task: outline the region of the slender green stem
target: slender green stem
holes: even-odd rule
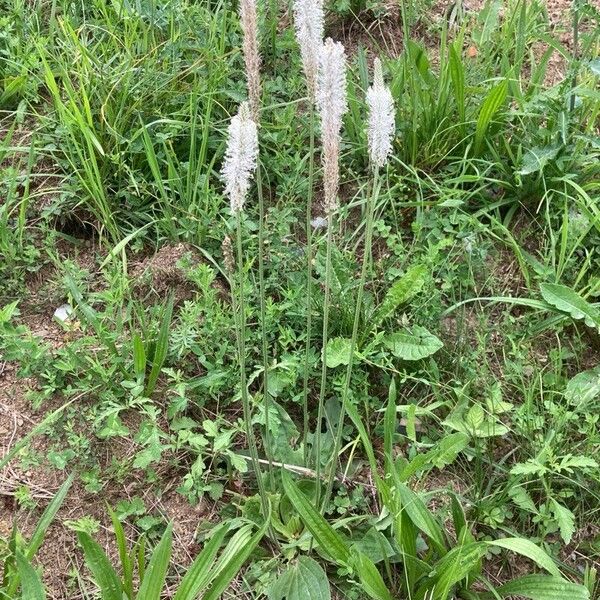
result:
[[[267,340],[266,311],[265,306],[266,299],[264,269],[264,226],[265,217],[261,167],[259,162],[256,173],[257,191],[259,204],[258,259],[261,331],[263,371],[263,391],[265,418],[265,433],[264,440],[265,452],[268,462],[268,469],[270,489],[275,490],[273,473],[272,458],[269,441],[270,431],[270,422],[269,418],[270,404],[270,397],[268,383],[268,376],[269,362]]]
[[[314,166],[315,126],[315,115],[314,102],[310,99],[310,133],[309,156],[308,188],[306,214],[306,243],[307,265],[306,310],[306,343],[303,388],[303,438],[304,460],[305,465],[308,466],[308,446],[307,442],[309,426],[308,395],[308,387],[311,343],[312,333],[312,265],[313,259],[312,236],[312,227],[311,223],[312,213]]]
[[[367,199],[367,209],[365,242],[361,272],[356,302],[349,358],[341,397],[342,403],[327,480],[327,488],[321,504],[321,513],[325,511],[332,491],[335,472],[335,468],[342,439],[343,428],[351,381],[356,343],[358,334],[362,309],[362,304],[367,272],[371,261],[372,237],[375,206],[380,187],[379,176],[379,171],[376,167],[374,172],[372,192]]]
[[[246,320],[245,309],[244,276],[242,240],[241,211],[237,211],[236,217],[238,278],[237,287],[237,326],[238,358],[240,369],[240,379],[244,421],[250,454],[256,475],[263,511],[265,519],[269,513],[268,501],[262,478],[260,465],[252,421],[250,402],[247,386],[245,357],[246,353]]]
[[[333,216],[330,212],[327,217],[326,264],[322,335],[322,367],[316,426],[315,461],[316,483],[316,504],[318,507],[321,493],[321,465],[322,425],[325,393],[327,377],[327,354],[328,328],[329,316],[331,283],[331,268],[333,220]]]

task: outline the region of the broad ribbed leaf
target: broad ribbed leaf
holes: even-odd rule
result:
[[[123,594],[122,586],[120,581],[108,558],[99,544],[92,539],[90,535],[84,532],[78,532],[77,535],[79,543],[83,549],[86,563],[93,575],[94,579],[100,590],[102,600],[122,600]]]
[[[487,542],[489,545],[503,548],[522,555],[532,560],[539,566],[547,571],[552,575],[560,578],[561,574],[554,562],[544,551],[532,542],[525,538],[504,538]]]
[[[133,598],[133,570],[134,566],[127,548],[127,541],[123,527],[116,514],[109,506],[108,510],[112,523],[120,559],[122,572],[122,584],[124,592],[128,598]]]
[[[218,527],[188,570],[181,582],[172,600],[195,600],[202,589],[208,582],[210,578],[210,568],[222,543],[224,538],[230,527],[226,524]]]
[[[336,562],[343,565],[348,565],[351,557],[349,549],[345,542],[338,532],[333,529],[298,488],[287,471],[282,471],[282,480],[286,494],[302,520],[315,539],[322,551],[327,554]]]
[[[386,464],[393,459],[393,449],[394,437],[396,429],[396,400],[397,396],[395,380],[392,378],[389,388],[388,395],[388,401],[384,418],[384,451]]]
[[[137,600],[159,600],[163,589],[171,555],[172,533],[172,522],[168,526],[159,543],[154,550],[149,563],[147,567],[137,596]]]
[[[375,600],[393,600],[391,595],[383,580],[381,575],[373,563],[364,553],[356,551],[354,557],[353,564],[358,575],[362,588],[369,596]]]
[[[455,547],[434,565],[434,570],[437,575],[434,585],[426,584],[427,589],[433,590],[432,600],[446,600],[452,588],[459,582],[464,579],[473,571],[478,569],[479,562],[486,553],[486,548],[484,543],[478,542],[474,542]]]
[[[234,536],[231,540],[215,566],[216,577],[212,581],[212,585],[208,592],[203,596],[203,600],[218,600],[247,560],[265,534],[271,518],[270,514],[266,516],[263,526],[251,538],[242,545]]]
[[[464,69],[460,55],[455,43],[449,45],[449,55],[448,57],[450,74],[461,125],[465,123],[465,80]]]
[[[289,566],[270,587],[268,593],[269,600],[330,600],[331,594],[329,583],[325,572],[321,566],[313,559],[305,556],[300,556],[296,563]]]
[[[21,583],[21,600],[45,600],[46,598],[44,587],[39,575],[26,557],[17,549],[15,553],[17,570]]]
[[[555,159],[561,147],[557,144],[547,146],[530,148],[523,157],[521,168],[518,173],[522,175],[528,175],[543,170],[547,163],[552,160]]]
[[[558,284],[543,283],[540,286],[541,295],[546,302],[559,310],[568,314],[574,319],[579,320],[583,320],[587,326],[600,330],[600,311],[585,300],[578,293],[566,286]]]
[[[421,326],[413,326],[412,329],[408,329],[402,332],[396,332],[389,335],[384,338],[384,342],[394,356],[403,360],[412,361],[419,360],[430,356],[442,348],[443,344],[437,337]]]
[[[527,598],[531,600],[589,600],[590,596],[588,591],[584,586],[576,584],[559,577],[543,575],[529,575],[512,581],[496,589],[496,592],[503,597],[511,596],[518,597]]]
[[[488,129],[495,115],[506,99],[508,89],[508,85],[506,79],[492,88],[484,100],[477,119],[474,146],[475,154],[479,154]]]
[[[402,504],[402,509],[405,510],[411,520],[417,528],[427,535],[438,551],[442,554],[446,552],[444,536],[439,525],[420,497],[407,486],[404,484],[398,484],[397,490]]]

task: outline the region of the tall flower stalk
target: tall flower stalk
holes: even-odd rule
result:
[[[306,338],[303,389],[303,440],[304,462],[308,465],[308,445],[307,441],[309,428],[308,393],[312,331],[312,268],[313,258],[312,235],[312,208],[314,189],[315,117],[316,113],[315,108],[317,78],[318,72],[318,51],[322,43],[324,24],[323,5],[322,0],[295,0],[293,8],[296,37],[301,53],[302,63],[306,81],[309,109],[309,125],[310,131],[309,152],[308,188],[306,211],[306,257],[307,261],[306,316]]]
[[[225,185],[224,194],[229,197],[231,211],[236,218],[237,280],[233,297],[233,304],[236,321],[237,353],[240,370],[240,382],[244,422],[251,458],[256,475],[265,518],[268,514],[268,502],[261,475],[260,465],[252,421],[252,414],[246,376],[246,326],[243,253],[242,248],[242,216],[244,204],[257,165],[258,151],[258,137],[256,124],[251,117],[251,110],[248,103],[244,102],[240,106],[238,114],[233,117],[229,126],[226,153],[221,173]]]
[[[317,414],[315,452],[315,466],[317,486],[317,504],[319,503],[321,491],[321,466],[322,426],[324,401],[327,378],[327,351],[331,282],[331,262],[332,250],[333,218],[338,206],[339,174],[339,164],[342,118],[347,109],[346,82],[346,58],[343,45],[328,38],[321,47],[318,58],[319,64],[316,91],[316,98],[320,119],[321,130],[324,197],[324,206],[327,217],[326,264],[322,340],[322,367]]]
[[[371,265],[373,224],[376,203],[380,190],[380,170],[385,167],[392,149],[392,143],[395,127],[395,114],[393,98],[390,90],[384,83],[381,64],[378,58],[375,58],[373,85],[367,90],[368,122],[367,133],[369,157],[373,173],[371,192],[368,197],[367,202],[365,241],[361,271],[356,301],[350,351],[342,392],[342,404],[333,449],[327,481],[327,488],[321,506],[322,513],[326,509],[332,490],[336,464],[341,443],[344,422],[349,396],[356,344],[360,323],[366,277]]]
[[[265,425],[264,447],[268,462],[268,469],[271,488],[274,489],[272,459],[269,440],[270,432],[269,360],[268,355],[266,317],[266,296],[264,267],[265,261],[264,252],[265,240],[264,223],[265,219],[264,200],[260,162],[256,166],[256,178],[259,213],[258,247],[258,262],[260,309],[261,337],[262,343],[263,389]],[[240,0],[240,17],[243,33],[243,50],[249,101],[253,120],[258,126],[259,122],[261,89],[260,76],[260,67],[261,63],[259,47],[257,0]]]

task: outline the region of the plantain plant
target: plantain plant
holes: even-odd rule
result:
[[[86,563],[100,592],[102,600],[159,600],[165,590],[172,548],[172,522],[168,525],[159,542],[149,555],[143,535],[129,549],[123,527],[114,512],[110,511],[119,557],[120,575],[102,548],[87,532],[78,531],[78,541],[83,550]],[[222,523],[215,528],[211,537],[185,574],[173,595],[173,600],[217,600],[240,570],[265,533],[269,518],[262,527],[254,532],[252,523],[245,524],[238,528],[217,557],[226,536],[231,530],[229,523]]]

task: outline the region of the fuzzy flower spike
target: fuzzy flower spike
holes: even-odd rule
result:
[[[224,161],[221,172],[225,187],[224,193],[229,197],[231,210],[235,214],[243,209],[244,202],[251,183],[253,173],[256,168],[258,153],[258,143],[257,126],[251,117],[250,108],[247,102],[243,102],[240,106],[238,114],[233,117],[228,128],[228,138]]]
[[[247,82],[248,94],[251,110],[252,117],[257,123],[259,113],[261,89],[260,78],[260,68],[261,62],[260,57],[258,37],[258,27],[257,4],[257,0],[240,0],[240,19],[243,32],[243,52]]]
[[[297,42],[300,48],[303,67],[305,74],[309,96],[312,102],[315,98],[319,58],[318,53],[323,40],[324,21],[323,0],[294,0],[293,9]]]
[[[377,57],[374,63],[374,78],[373,85],[368,88],[366,97],[368,106],[368,129],[367,133],[369,154],[371,163],[374,168],[380,168],[386,165],[392,149],[392,144],[395,128],[395,115],[393,98],[390,90],[384,83],[381,62]]]
[[[325,209],[329,215],[337,209],[337,198],[339,183],[339,159],[341,135],[342,118],[347,109],[346,86],[346,59],[343,45],[328,38],[321,47],[319,54],[319,66],[317,86],[317,104],[321,121],[322,153],[325,203]]]

